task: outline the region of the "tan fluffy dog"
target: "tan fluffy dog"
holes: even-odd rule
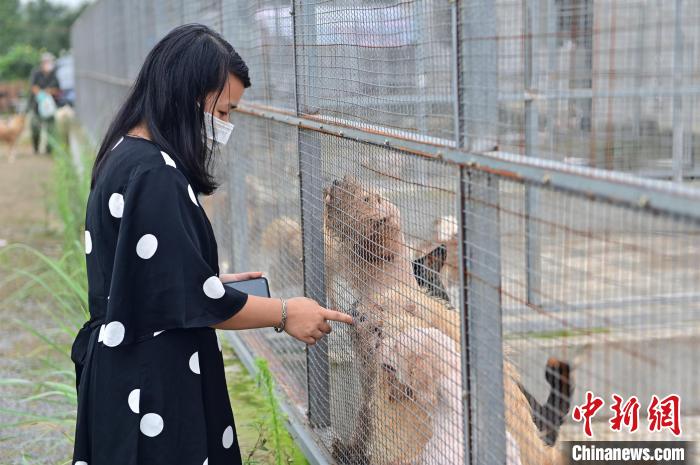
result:
[[[378,463],[395,464],[417,460],[434,434],[430,405],[424,405],[437,389],[427,383],[426,392],[411,390],[411,396],[397,396],[395,373],[376,367],[387,366],[376,354],[385,337],[399,334],[408,327],[437,328],[454,342],[454,348],[459,352],[460,330],[460,315],[448,306],[444,300],[433,298],[420,288],[415,279],[401,230],[399,211],[395,205],[375,193],[364,189],[352,178],[345,177],[342,181],[335,181],[325,192],[324,232],[326,260],[327,296],[334,308],[342,308],[354,312],[359,323],[352,335],[354,353],[361,361],[361,384],[363,393],[352,439],[347,443],[334,442],[334,456],[343,463]],[[504,358],[504,384],[507,431],[515,440],[522,456],[522,465],[543,465],[559,463],[562,458],[558,451],[544,445],[532,420],[530,405],[518,386],[519,377],[514,366]],[[345,300],[340,306],[338,300]]]
[[[266,266],[271,278],[270,285],[273,294],[289,292],[282,286],[291,287],[297,292],[303,288],[303,263],[301,259],[303,254],[302,247],[301,227],[294,218],[287,216],[281,216],[276,218],[265,227],[260,238],[260,247],[267,252],[266,256],[270,258]]]
[[[8,120],[4,122],[0,122],[0,140],[6,143],[9,147],[9,161],[12,162],[15,160],[17,142],[23,131],[25,122],[25,114],[18,114],[13,116]]]
[[[400,212],[396,206],[379,195],[363,188],[354,178],[346,176],[342,181],[334,181],[330,188],[325,189],[324,230],[327,297],[331,308],[348,308],[363,296],[401,283],[419,287],[414,277],[410,258],[411,254],[401,231]]]
[[[438,463],[448,463],[461,453],[463,445],[447,439],[461,437],[461,374],[459,336],[459,317],[442,300],[432,298],[423,291],[407,286],[399,286],[373,295],[364,300],[357,311],[354,345],[363,365],[366,405],[358,416],[366,421],[359,422],[360,429],[350,443],[342,446],[336,442],[336,449],[348,455],[358,453],[369,456],[359,462],[378,464],[421,463],[420,457],[430,457]],[[506,355],[503,361],[503,378],[506,430],[509,441],[516,443],[508,448],[508,465],[552,465],[565,463],[563,455],[557,450],[544,444],[531,417],[530,405],[518,385],[520,378],[517,370]]]

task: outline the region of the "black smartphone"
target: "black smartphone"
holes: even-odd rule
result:
[[[224,284],[247,294],[264,297],[270,297],[268,281],[266,277],[259,277],[246,280],[230,282]]]

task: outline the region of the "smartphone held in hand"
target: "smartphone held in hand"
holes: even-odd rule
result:
[[[225,286],[229,286],[247,294],[263,297],[270,297],[269,285],[266,277],[259,277],[246,280],[236,281],[224,283]]]

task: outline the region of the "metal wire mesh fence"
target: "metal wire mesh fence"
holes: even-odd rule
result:
[[[269,330],[238,332],[229,336],[244,362],[261,355],[269,360],[294,431],[309,458],[317,464],[563,464],[562,441],[589,438],[574,414],[592,392],[607,403],[591,420],[594,439],[676,439],[668,426],[655,431],[650,399],[676,394],[682,398],[680,439],[700,440],[700,293],[700,192],[688,185],[648,180],[614,170],[687,180],[696,173],[694,107],[699,5],[689,1],[530,0],[314,1],[118,1],[102,0],[88,9],[72,30],[78,75],[78,112],[87,129],[97,137],[126,92],[149,48],[175,25],[196,20],[222,32],[248,63],[254,80],[235,116],[235,139],[217,160],[221,187],[207,205],[218,238],[221,270],[266,270],[273,296],[304,295],[355,316],[352,328],[340,325],[312,348]],[[633,436],[609,423],[615,395],[641,402],[640,426]]]

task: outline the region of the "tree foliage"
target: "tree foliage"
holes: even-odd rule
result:
[[[40,51],[30,45],[24,44],[16,44],[4,54],[0,56],[0,80],[27,79],[34,66],[36,66],[40,59]]]
[[[47,0],[32,0],[25,2],[18,0],[0,0],[0,80],[17,79],[27,79],[32,68],[38,64],[40,53],[47,50],[58,56],[62,51],[70,48],[70,27],[85,7],[86,3],[77,8],[73,8]]]

